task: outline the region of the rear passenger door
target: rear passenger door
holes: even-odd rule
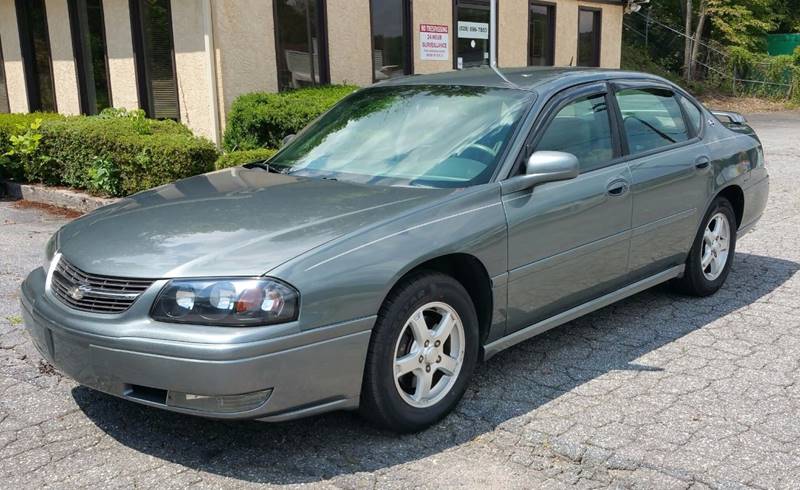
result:
[[[508,224],[508,256],[509,264],[507,333],[513,332],[618,288],[625,279],[627,269],[632,202],[629,190],[629,174],[627,163],[623,161],[606,83],[595,83],[569,90],[555,96],[545,108],[529,138],[526,149],[519,157],[516,175],[531,152],[542,150],[562,151],[574,154],[579,159],[580,175],[574,179],[540,185],[533,188],[504,195],[503,202]]]
[[[614,83],[614,101],[618,107],[618,115],[623,138],[623,148],[629,159],[633,203],[631,245],[629,267],[631,280],[637,280],[684,262],[697,229],[711,184],[710,159],[701,132],[702,119],[696,106],[669,86],[654,82],[632,81]]]

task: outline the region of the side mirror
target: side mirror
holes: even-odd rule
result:
[[[510,193],[530,188],[543,183],[573,179],[579,175],[579,163],[577,157],[570,153],[554,151],[536,151],[529,158],[526,164],[525,174],[513,177],[501,183],[503,194]]]
[[[290,135],[286,135],[282,140],[282,146],[285,146],[293,140],[296,136],[296,134],[288,134]]]

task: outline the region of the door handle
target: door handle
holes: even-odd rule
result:
[[[628,191],[629,185],[627,181],[623,180],[615,180],[608,185],[607,189],[607,193],[612,196],[619,196],[623,195]]]
[[[709,167],[710,163],[710,159],[706,156],[699,156],[695,161],[695,167],[698,169],[703,169]]]

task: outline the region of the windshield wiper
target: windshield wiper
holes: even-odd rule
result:
[[[271,166],[265,161],[256,161],[243,165],[245,168],[252,169],[256,168],[264,170],[270,173],[284,173],[275,168]]]

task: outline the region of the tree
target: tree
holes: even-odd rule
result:
[[[741,47],[751,51],[763,51],[766,34],[782,26],[789,28],[795,26],[800,27],[800,8],[800,0],[701,0],[694,6],[692,0],[685,0],[683,7],[685,31],[684,56],[684,76],[687,81],[696,78],[696,67],[704,37],[709,41],[713,40],[729,47]],[[707,27],[709,20],[711,25],[710,31]]]

